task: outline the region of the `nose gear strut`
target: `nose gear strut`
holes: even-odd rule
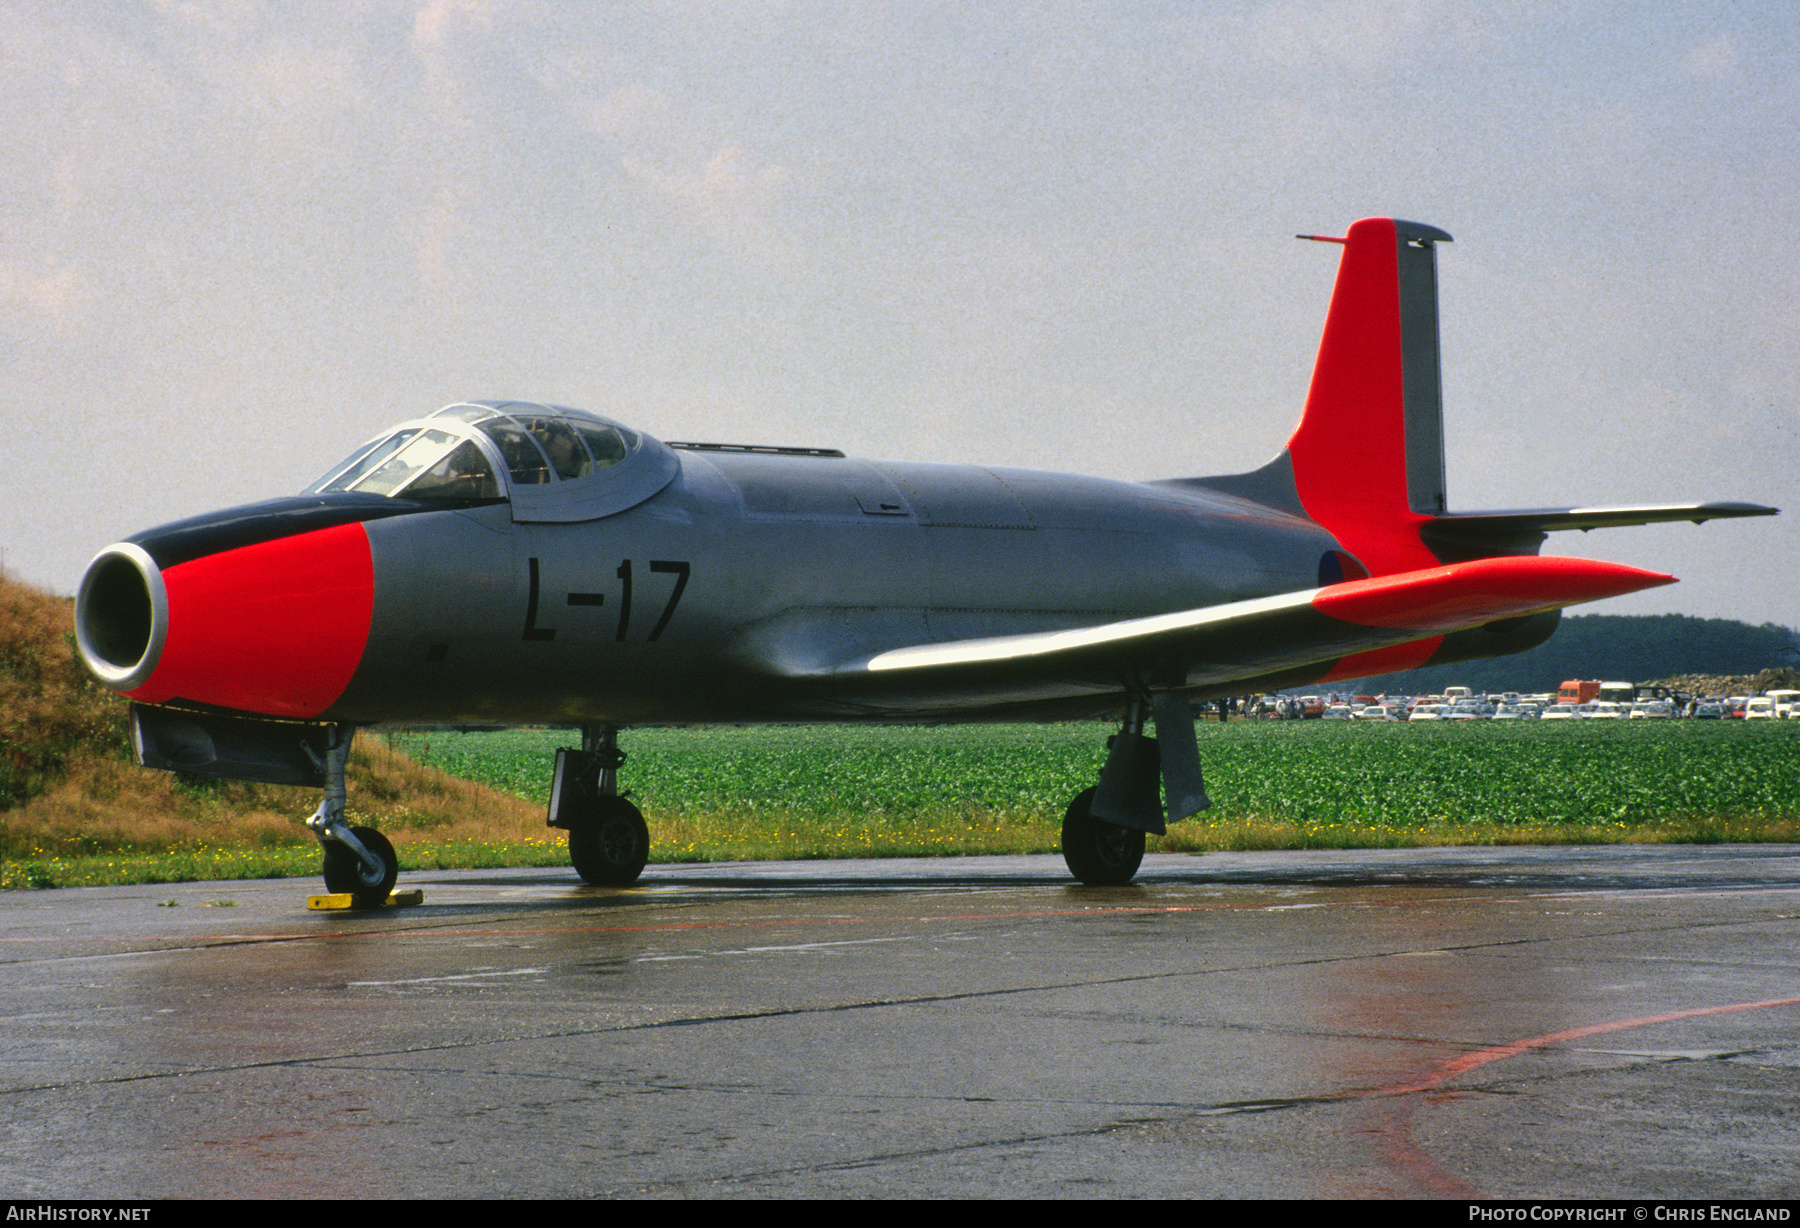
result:
[[[334,724],[327,726],[327,746],[320,765],[325,775],[324,795],[314,814],[307,820],[307,826],[316,834],[324,851],[323,873],[328,893],[350,894],[356,908],[375,908],[386,902],[398,876],[397,856],[390,842],[377,830],[367,827],[350,827],[345,820],[347,797],[345,774],[349,750],[354,737],[354,725]]]

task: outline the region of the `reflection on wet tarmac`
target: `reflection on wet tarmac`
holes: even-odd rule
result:
[[[416,874],[425,905],[375,916],[306,914],[306,884],[275,882],[21,893],[0,897],[5,1087],[13,1106],[0,1170],[19,1197],[819,1195],[1792,1197],[1800,1010],[1794,936],[1800,913],[1800,849],[1715,848],[1497,849],[1153,856],[1132,887],[1070,887],[1053,857],[651,868],[642,888],[608,892],[548,870]],[[172,896],[197,904],[229,893],[234,909],[154,907]]]

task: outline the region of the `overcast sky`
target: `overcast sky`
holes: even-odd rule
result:
[[[1052,468],[1131,479],[1251,469],[1280,449],[1303,399],[1340,249],[1292,239],[1380,214],[1427,222],[1456,236],[1439,250],[1450,506],[1460,509],[1702,499],[1793,505],[1800,460],[1800,21],[1791,3],[1390,2],[1371,0],[1175,3],[596,3],[195,0],[0,6],[0,348],[8,442],[0,496],[0,547],[8,573],[68,594],[94,551],[134,530],[210,509],[295,492],[381,427],[458,399],[532,398],[593,409],[660,436],[839,447],[853,455]],[[1683,584],[1586,608],[1591,612],[1678,612],[1800,625],[1800,505],[1776,519],[1555,535],[1545,548],[1675,572]]]

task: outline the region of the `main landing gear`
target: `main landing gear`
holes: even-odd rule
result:
[[[584,881],[594,885],[628,886],[637,880],[647,861],[650,835],[640,810],[617,791],[617,773],[627,757],[617,746],[617,725],[583,725],[581,750],[558,749],[547,824],[568,830],[571,862]]]
[[[1129,882],[1140,868],[1147,834],[1165,834],[1165,795],[1167,821],[1179,821],[1209,806],[1198,755],[1192,711],[1186,698],[1170,691],[1147,695],[1141,691],[1128,694],[1122,730],[1109,741],[1109,753],[1097,786],[1076,795],[1066,811],[1062,827],[1063,856],[1071,873],[1086,885],[1119,885]],[[1154,721],[1158,738],[1144,735],[1146,717]]]
[[[387,901],[398,876],[397,857],[391,843],[374,828],[348,826],[344,819],[347,797],[345,770],[355,727],[333,724],[326,729],[327,741],[323,764],[325,779],[324,797],[307,824],[318,837],[324,852],[323,872],[327,891],[334,894],[350,894],[354,908],[377,908]]]
[[[1129,882],[1138,870],[1145,852],[1146,832],[1097,819],[1090,810],[1098,789],[1090,788],[1075,796],[1065,813],[1061,831],[1062,851],[1069,871],[1086,885],[1119,885]]]

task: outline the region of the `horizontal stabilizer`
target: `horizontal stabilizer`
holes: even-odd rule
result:
[[[1686,521],[1698,524],[1714,519],[1776,515],[1779,509],[1761,505],[1739,502],[1710,502],[1706,503],[1638,505],[1452,513],[1439,514],[1432,523],[1433,530],[1440,533],[1461,531],[1484,532],[1587,530],[1595,528],[1639,526],[1653,523]]]
[[[1686,521],[1698,524],[1714,519],[1776,515],[1778,509],[1744,502],[1695,503],[1609,506],[1443,513],[1420,527],[1420,538],[1445,561],[1499,554],[1534,552],[1549,532],[1648,525],[1654,523]]]
[[[902,683],[910,676],[942,670],[1006,675],[1016,672],[1105,685],[1150,675],[1154,686],[1214,686],[1308,664],[1329,661],[1674,582],[1674,577],[1609,562],[1553,557],[1513,556],[1475,560],[1274,596],[1070,630],[913,646],[884,652],[835,673],[839,678],[863,672]]]

